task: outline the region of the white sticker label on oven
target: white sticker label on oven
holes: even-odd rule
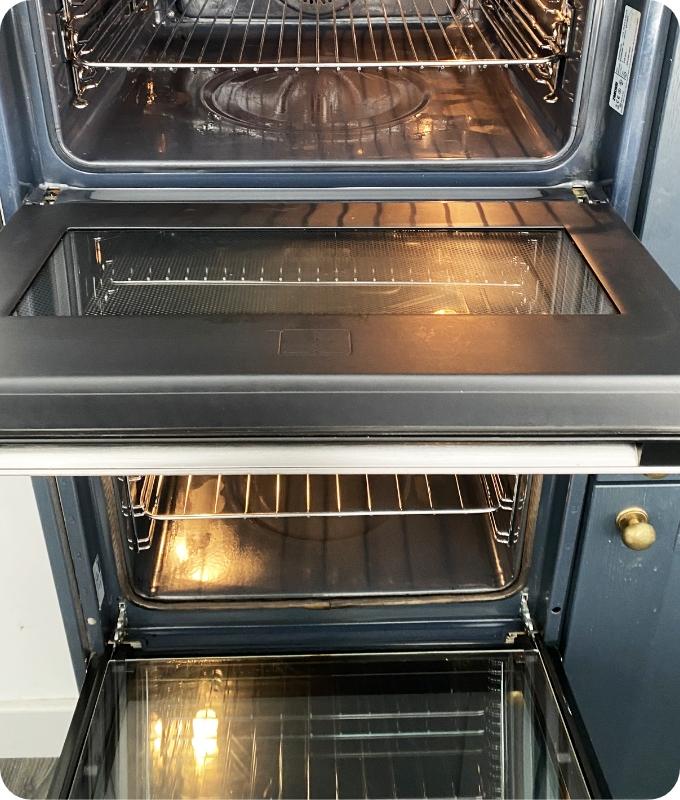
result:
[[[630,6],[625,6],[622,28],[617,55],[616,63],[609,104],[616,111],[620,114],[624,114],[635,54],[641,17],[641,13]]]
[[[98,604],[99,609],[101,610],[105,594],[104,584],[102,572],[100,564],[99,555],[97,555],[93,564],[92,569]]]

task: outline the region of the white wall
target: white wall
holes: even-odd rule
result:
[[[45,757],[59,754],[78,694],[77,688],[32,486],[29,478],[1,477],[0,485],[0,758],[21,757]]]

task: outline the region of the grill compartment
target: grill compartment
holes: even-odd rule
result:
[[[508,165],[515,160],[543,160],[567,154],[566,145],[574,138],[576,105],[580,98],[582,49],[588,40],[589,0],[304,0],[43,0],[42,32],[33,44],[42,52],[44,40],[62,40],[63,61],[42,53],[44,70],[52,73],[56,131],[65,156],[93,165],[93,169],[144,170],[151,166],[172,170],[179,165],[196,170],[231,168],[256,163],[286,169],[303,161],[307,166],[385,163],[403,168],[422,161],[444,166],[471,161]]]

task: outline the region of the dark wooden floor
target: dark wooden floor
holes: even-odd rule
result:
[[[52,758],[39,758],[34,759],[0,759],[0,774],[4,783],[10,791],[19,797],[31,800],[46,798],[56,760]]]

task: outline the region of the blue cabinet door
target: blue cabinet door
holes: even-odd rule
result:
[[[577,568],[565,644],[565,669],[614,798],[649,798],[663,796],[677,783],[680,765],[680,484],[607,484],[594,487]],[[618,512],[633,505],[645,508],[657,532],[657,541],[650,549],[636,552],[625,547],[615,523]]]

